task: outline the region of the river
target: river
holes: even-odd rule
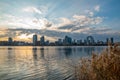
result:
[[[67,80],[65,79],[70,80],[74,77],[74,70],[73,65],[77,64],[80,58],[84,57],[88,57],[91,56],[92,52],[100,53],[106,47],[100,46],[64,46],[48,46],[42,47],[38,46],[0,46],[0,80]]]

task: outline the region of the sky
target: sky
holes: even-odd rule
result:
[[[32,40],[33,35],[36,34],[40,37],[44,35],[46,39],[47,40],[54,41],[60,38],[64,38],[65,34],[73,38],[74,39],[84,39],[88,36],[93,36],[95,40],[101,40],[105,41],[107,37],[108,38],[113,37],[116,41],[120,41],[120,0],[72,0],[0,0],[0,41],[7,40],[9,36],[13,38],[13,40],[26,41],[31,42]]]

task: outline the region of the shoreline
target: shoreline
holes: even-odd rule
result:
[[[60,45],[63,46],[109,46],[107,45]],[[27,45],[0,45],[1,46],[26,46],[39,47],[45,47],[43,46],[39,46]],[[47,46],[60,46],[58,45],[44,45]]]

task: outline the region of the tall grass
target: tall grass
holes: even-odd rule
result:
[[[91,58],[85,58],[81,59],[79,64],[75,66],[75,79],[78,80],[120,80],[120,47],[119,47],[116,45],[112,46],[110,45],[109,47],[100,54],[97,54],[93,53]]]

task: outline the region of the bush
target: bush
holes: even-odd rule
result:
[[[97,54],[93,53],[91,58],[85,58],[81,59],[79,64],[75,66],[75,79],[78,80],[120,80],[120,47],[119,47],[116,45],[112,46],[110,46],[100,54]]]

